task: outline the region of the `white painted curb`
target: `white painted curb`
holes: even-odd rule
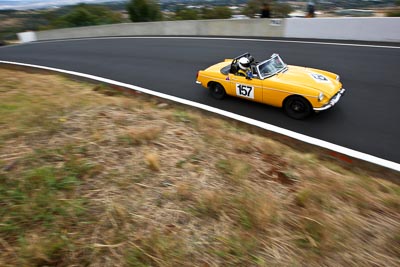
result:
[[[400,171],[400,164],[347,148],[331,143],[282,128],[266,123],[249,118],[230,112],[195,102],[172,96],[154,91],[144,88],[104,78],[88,74],[43,66],[7,61],[0,61],[0,64],[9,64],[36,68],[58,72],[81,77],[90,79],[127,88],[161,98],[201,109],[252,125],[270,131],[296,139],[307,143],[334,151],[350,157],[363,160],[378,165],[398,171]]]

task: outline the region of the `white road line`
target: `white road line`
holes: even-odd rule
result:
[[[154,91],[144,88],[100,77],[88,74],[43,66],[7,61],[0,61],[0,64],[10,64],[36,68],[53,71],[86,78],[118,86],[127,88],[161,98],[176,102],[211,112],[261,128],[270,131],[296,139],[301,141],[337,152],[346,155],[350,157],[359,159],[385,167],[398,171],[400,171],[400,164],[380,158],[344,147],[318,139],[295,132],[279,127],[230,112],[202,104],[188,100],[172,96]]]
[[[400,46],[371,45],[365,44],[338,43],[331,42],[313,41],[288,40],[270,39],[245,38],[213,37],[196,37],[174,36],[115,36],[111,37],[90,37],[70,39],[45,40],[33,42],[30,44],[39,43],[59,42],[76,41],[89,40],[94,39],[98,40],[117,39],[177,39],[200,40],[220,40],[239,41],[262,42],[292,43],[307,44],[327,45],[340,46],[349,46],[358,47],[377,48],[400,49]]]

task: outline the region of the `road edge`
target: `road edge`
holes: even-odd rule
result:
[[[78,72],[55,68],[43,66],[10,61],[4,61],[0,60],[0,64],[4,64],[28,67],[51,71],[57,72],[97,81],[125,88],[147,94],[153,96],[210,112],[247,124],[272,132],[292,138],[296,140],[329,150],[338,153],[357,159],[371,163],[393,170],[400,172],[400,164],[371,155],[341,146],[322,140],[302,134],[263,122],[230,112],[192,101],[154,91],[141,87],[93,75]]]

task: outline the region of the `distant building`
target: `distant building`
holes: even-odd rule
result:
[[[341,10],[336,10],[334,13],[339,16],[343,16],[360,17],[367,17],[374,16],[374,11],[370,10],[352,9],[339,9]]]
[[[288,14],[289,17],[294,18],[302,18],[306,17],[306,13],[304,11],[300,10],[296,10]]]
[[[231,19],[251,19],[247,16],[245,15],[235,14],[237,15],[232,15]]]

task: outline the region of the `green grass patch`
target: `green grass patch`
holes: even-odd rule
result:
[[[109,86],[110,85],[104,84],[99,84],[93,88],[93,92],[94,91],[107,96],[120,96],[124,95],[124,93],[120,91],[114,89]]]
[[[195,127],[197,128],[199,125],[199,117],[194,114],[192,114],[185,110],[178,109],[173,112],[173,117],[176,122],[179,122],[187,124],[191,124]]]
[[[196,216],[203,218],[209,218],[218,219],[220,215],[223,210],[226,196],[219,192],[211,191],[206,191],[200,192],[195,202],[195,205],[190,209],[192,213]]]
[[[182,266],[182,263],[186,262],[189,255],[183,239],[176,234],[166,234],[155,231],[144,239],[140,240],[137,244],[132,246],[127,250],[125,258],[127,266],[137,267],[152,266]]]
[[[230,159],[222,159],[218,161],[217,160],[216,166],[217,170],[231,181],[236,183],[240,183],[247,179],[247,178],[250,173],[252,168],[251,167],[247,162],[236,159],[228,158]]]
[[[0,192],[2,207],[0,211],[0,233],[3,235],[15,235],[28,230],[38,224],[51,228],[62,218],[66,219],[81,215],[85,208],[83,207],[84,200],[77,196],[72,192],[80,183],[78,172],[73,171],[69,169],[67,164],[63,169],[57,169],[51,166],[45,166],[32,169],[27,171],[21,176],[13,177],[3,174],[1,178]]]
[[[214,254],[229,266],[254,266],[258,261],[255,256],[259,248],[259,243],[256,237],[246,232],[237,231],[232,233],[225,236],[219,237],[217,243],[216,247],[211,248],[210,252]]]

